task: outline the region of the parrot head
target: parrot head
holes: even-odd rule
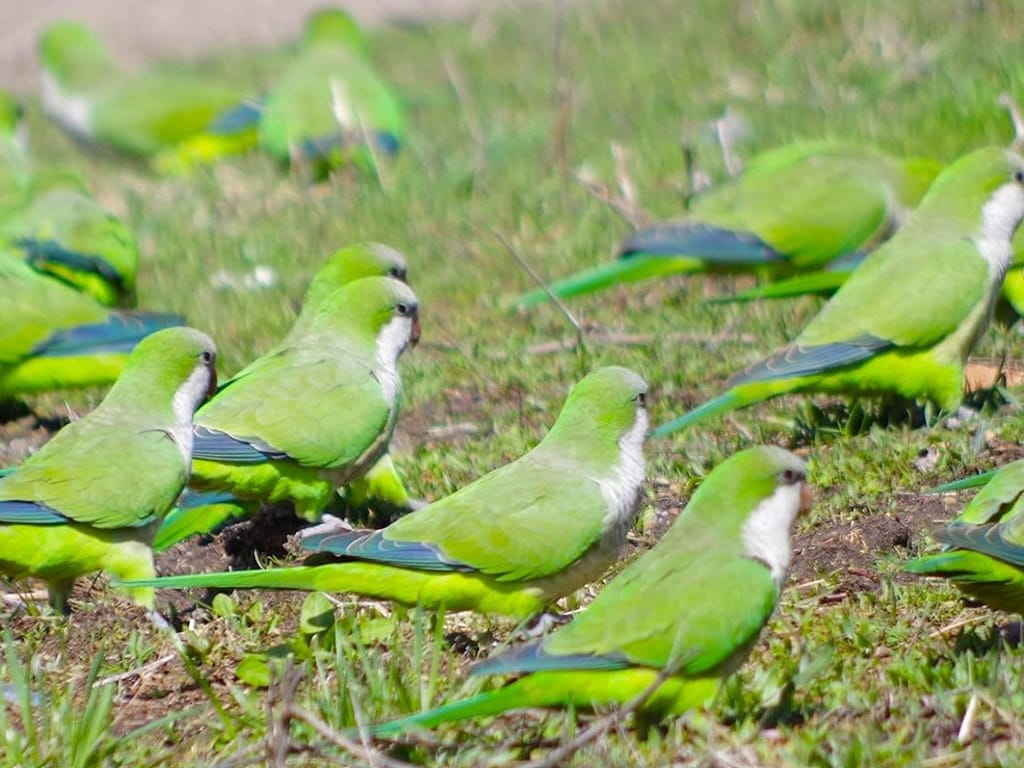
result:
[[[362,242],[341,249],[332,254],[314,276],[303,299],[303,311],[316,311],[322,300],[335,289],[361,278],[373,276],[390,277],[403,282],[407,282],[407,267],[405,258],[399,251],[384,244],[372,242]]]

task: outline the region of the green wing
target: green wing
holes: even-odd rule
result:
[[[85,420],[68,425],[14,473],[0,479],[0,499],[33,501],[44,504],[74,521],[105,529],[144,526],[167,513],[187,480],[185,461],[179,449],[166,432],[160,429],[120,428],[103,421]]]
[[[384,531],[384,539],[432,544],[446,557],[504,581],[530,580],[556,574],[571,565],[600,539],[607,507],[598,484],[590,479],[580,479],[578,470],[563,462],[533,453],[495,471],[446,498],[395,522]],[[493,513],[496,504],[509,512],[498,517]]]
[[[106,310],[88,297],[58,282],[38,275],[18,259],[5,252],[0,254],[0,286],[4,299],[0,306],[0,364],[16,363],[28,356],[55,331],[88,323],[100,323],[109,316]]]
[[[94,123],[95,138],[108,143],[120,150],[143,155],[152,155],[167,147],[181,142],[204,131],[218,115],[244,100],[246,94],[232,87],[214,82],[206,78],[195,78],[172,72],[151,71],[119,79],[95,96]]]
[[[661,669],[676,660],[682,664],[681,672],[696,675],[726,662],[749,647],[773,611],[778,591],[767,567],[753,559],[721,551],[720,544],[697,537],[683,553],[676,547],[659,553],[654,550],[634,562],[603,590],[587,609],[543,643],[544,652],[556,655],[620,656],[634,664]]]
[[[990,275],[988,265],[973,242],[957,238],[924,238],[904,231],[864,261],[798,337],[796,344],[802,347],[817,346],[868,338],[879,339],[899,347],[929,347],[955,331],[984,298]],[[913,262],[915,258],[928,259],[930,280],[927,286],[919,285]]]
[[[955,524],[974,525],[1000,522],[1019,515],[1024,501],[1024,460],[1018,460],[1001,468],[978,493],[955,520]]]
[[[260,124],[261,141],[274,156],[287,161],[295,150],[304,151],[341,132],[351,139],[359,136],[364,128],[388,145],[401,143],[405,137],[405,123],[403,109],[390,88],[363,58],[346,49],[318,47],[303,53],[289,66],[268,97]]]
[[[219,430],[239,439],[256,439],[289,456],[304,466],[328,468],[344,466],[357,460],[381,440],[389,438],[395,413],[388,405],[366,357],[341,354],[336,339],[323,335],[304,339],[301,344],[285,343],[257,360],[224,385],[214,398],[196,414],[196,423]]]
[[[691,211],[696,218],[721,227],[752,232],[781,253],[788,254],[793,265],[802,268],[820,266],[838,255],[861,249],[884,237],[891,229],[893,191],[887,180],[889,159],[855,147],[812,143],[793,145],[768,153],[751,163],[742,176],[695,199]]]

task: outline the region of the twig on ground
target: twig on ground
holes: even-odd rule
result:
[[[587,351],[584,339],[584,330],[582,325],[572,312],[568,308],[561,298],[552,291],[543,279],[532,267],[503,234],[497,230],[493,230],[495,235],[505,248],[517,261],[530,276],[542,289],[556,305],[574,328],[576,332],[577,349],[585,356]]]
[[[96,681],[92,684],[92,688],[98,688],[112,683],[116,683],[134,677],[144,677],[150,672],[172,661],[177,658],[177,654],[169,654],[135,669],[105,677]]]
[[[595,198],[609,207],[623,218],[634,230],[651,222],[651,216],[639,205],[635,186],[628,171],[628,155],[624,148],[613,142],[611,146],[611,153],[615,162],[616,183],[619,189],[617,193],[613,191],[605,184],[585,165],[579,168],[574,175],[577,181]]]
[[[973,734],[978,712],[979,699],[976,693],[972,693],[959,729],[957,735],[957,741],[962,746],[966,746],[970,744],[973,739]]]
[[[411,764],[392,758],[366,745],[347,737],[317,717],[312,713],[292,703],[286,708],[285,713],[289,719],[295,719],[303,722],[311,728],[323,739],[349,754],[363,761],[368,765],[374,768],[411,768]]]

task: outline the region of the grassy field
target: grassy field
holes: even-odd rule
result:
[[[977,146],[1008,143],[1013,132],[996,98],[1004,91],[1024,99],[1024,6],[1011,2],[806,2],[802,0],[594,2],[482,14],[471,23],[390,28],[373,34],[374,59],[407,99],[414,133],[408,146],[373,179],[341,173],[328,184],[307,188],[256,155],[228,162],[188,180],[161,180],[116,158],[83,156],[32,109],[33,145],[41,165],[79,167],[108,204],[129,218],[145,250],[139,302],[148,308],[179,311],[219,341],[222,374],[229,374],[270,346],[288,327],[305,283],[327,253],[359,239],[378,239],[404,250],[422,307],[423,343],[402,361],[405,398],[393,451],[415,494],[433,500],[521,453],[544,433],[572,383],[590,368],[611,363],[634,367],[652,383],[652,423],[659,424],[715,393],[728,375],[788,339],[817,310],[818,300],[739,306],[709,305],[705,299],[735,286],[729,278],[673,280],[631,286],[570,303],[586,331],[582,348],[563,313],[546,305],[522,316],[502,309],[501,297],[534,286],[510,248],[549,279],[607,259],[630,225],[577,181],[581,168],[613,190],[627,176],[642,210],[657,219],[682,213],[688,188],[683,143],[712,180],[726,175],[710,122],[732,109],[750,130],[736,148],[741,156],[799,138],[842,137],[948,161]],[[188,652],[185,656],[98,580],[82,580],[69,622],[2,609],[5,643],[0,676],[24,695],[0,710],[0,766],[430,764],[486,766],[545,759],[582,729],[602,722],[608,733],[565,759],[577,765],[831,766],[1019,764],[1024,758],[1024,652],[1007,617],[963,606],[953,588],[900,575],[900,562],[928,546],[927,532],[951,516],[963,500],[920,495],[930,485],[1014,458],[1022,424],[1012,403],[967,424],[864,426],[829,400],[788,397],[648,446],[648,499],[631,554],[649,547],[712,466],[752,441],[781,444],[809,457],[817,504],[796,535],[794,568],[778,610],[749,659],[713,706],[638,739],[627,718],[530,712],[456,726],[367,753],[339,730],[462,697],[480,687],[463,674],[469,663],[510,638],[512,624],[458,615],[440,621],[389,606],[284,593],[221,596],[206,610],[173,593]],[[195,66],[253,85],[272,75],[281,51],[227,51]],[[7,461],[45,435],[30,417],[3,427]],[[163,570],[224,566],[223,537]],[[86,410],[102,392],[34,401],[41,415]],[[978,355],[1017,357],[1020,334],[991,330]],[[252,286],[256,267],[273,269],[273,285]]]

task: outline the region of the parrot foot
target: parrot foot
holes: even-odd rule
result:
[[[980,416],[980,411],[967,406],[961,405],[953,415],[946,419],[945,423],[945,427],[949,429],[957,429],[963,426],[977,421]]]
[[[329,514],[324,514],[318,524],[301,529],[293,535],[295,539],[301,541],[312,536],[337,534],[350,532],[356,530],[344,520],[336,516]]]
[[[551,612],[544,612],[530,619],[523,627],[521,631],[523,636],[527,639],[536,639],[543,636],[555,628],[571,621],[573,616]]]
[[[147,617],[157,630],[162,632],[169,631],[173,631],[170,622],[155,609],[151,609],[147,611]]]

